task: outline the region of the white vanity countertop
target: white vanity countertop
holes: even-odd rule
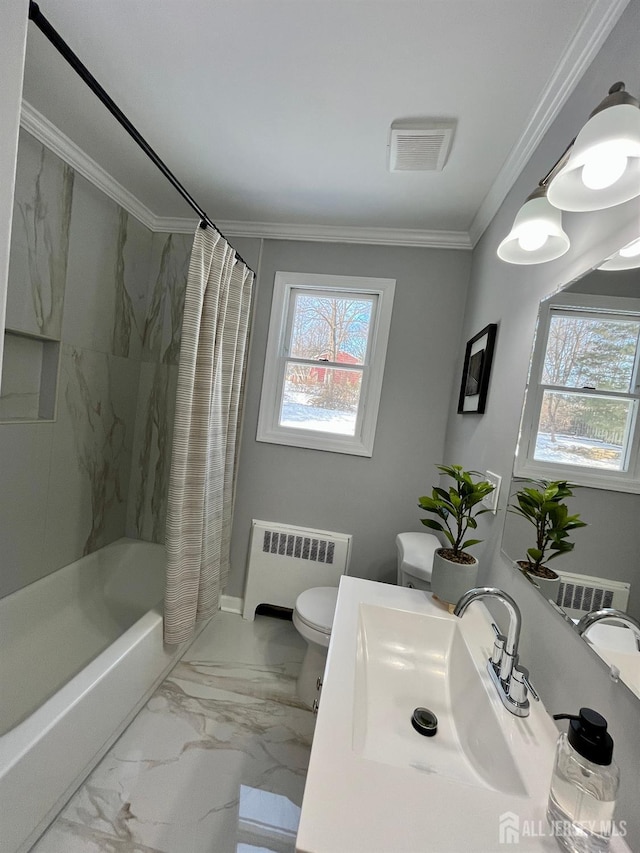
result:
[[[343,576],[341,583],[295,849],[301,853],[488,853],[511,848],[518,851],[558,851],[557,841],[547,834],[546,807],[558,729],[541,703],[534,702],[527,718],[517,718],[503,707],[485,668],[493,643],[491,620],[483,603],[473,602],[460,620],[447,612],[425,592]],[[412,766],[399,766],[365,757],[355,749],[353,717],[356,706],[356,666],[359,638],[359,615],[361,603],[457,621],[522,782],[519,792],[499,791],[485,785],[468,784]],[[500,824],[511,824],[511,844],[500,843]],[[612,838],[611,853],[629,850],[620,838]],[[431,739],[416,736],[416,748],[424,750]],[[411,729],[410,718],[416,703],[406,709],[407,727]]]

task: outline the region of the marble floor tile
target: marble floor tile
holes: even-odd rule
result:
[[[102,851],[109,853],[267,853],[293,852],[315,718],[295,698],[295,678],[305,647],[291,623],[263,616],[249,623],[234,614],[218,613],[151,698],[35,846],[32,853],[68,853]]]
[[[45,850],[49,853],[159,853],[152,848],[134,844],[127,840],[105,835],[83,825],[69,821],[59,817],[32,850]]]
[[[295,667],[301,663],[307,645],[295,629],[290,621],[274,618],[259,616],[252,622],[243,619],[235,614],[221,612],[211,622],[182,657],[186,661],[194,661],[201,659],[216,662],[263,664],[276,667],[289,662]]]

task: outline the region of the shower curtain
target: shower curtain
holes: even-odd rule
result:
[[[166,531],[167,565],[164,620],[164,637],[167,644],[181,643],[192,635],[196,621],[209,617],[217,610],[221,591],[225,587],[228,571],[238,432],[253,275],[249,268],[237,260],[234,250],[214,228],[198,228],[195,236],[187,282],[181,344]]]

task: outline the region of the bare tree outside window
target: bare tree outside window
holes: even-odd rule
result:
[[[547,386],[543,394],[534,458],[539,460],[558,461],[620,470],[624,462],[624,443],[628,428],[632,402],[615,394],[630,394],[640,326],[638,320],[564,314],[558,312],[551,317],[542,375],[542,385]],[[608,395],[590,392],[612,392]]]
[[[372,308],[372,300],[343,298],[339,297],[321,297],[299,294],[296,297],[290,356],[319,359],[324,358],[336,362],[341,351],[349,352],[361,365],[365,359]]]
[[[372,453],[384,374],[384,368],[395,290],[395,279],[278,271],[275,275],[270,323],[266,351],[256,440],[317,450],[371,457]]]
[[[365,363],[374,303],[371,298],[336,297],[297,292],[295,299],[281,423],[301,415],[301,406],[311,410],[322,409],[335,413],[335,421],[346,420],[351,435],[354,429],[361,389],[362,369]],[[350,365],[349,369],[336,367],[336,365]],[[308,360],[318,362],[318,366],[308,364]],[[296,359],[304,359],[305,363],[296,363]]]

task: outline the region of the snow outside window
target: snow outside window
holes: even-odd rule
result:
[[[395,284],[395,280],[282,272],[276,272],[258,425],[257,440],[302,447],[368,456],[372,456]]]
[[[615,490],[640,492],[640,467],[639,463],[640,421],[638,414],[640,399],[639,371],[640,301],[636,300],[563,294],[541,307],[516,466],[516,475],[556,480],[567,479],[574,483]]]

